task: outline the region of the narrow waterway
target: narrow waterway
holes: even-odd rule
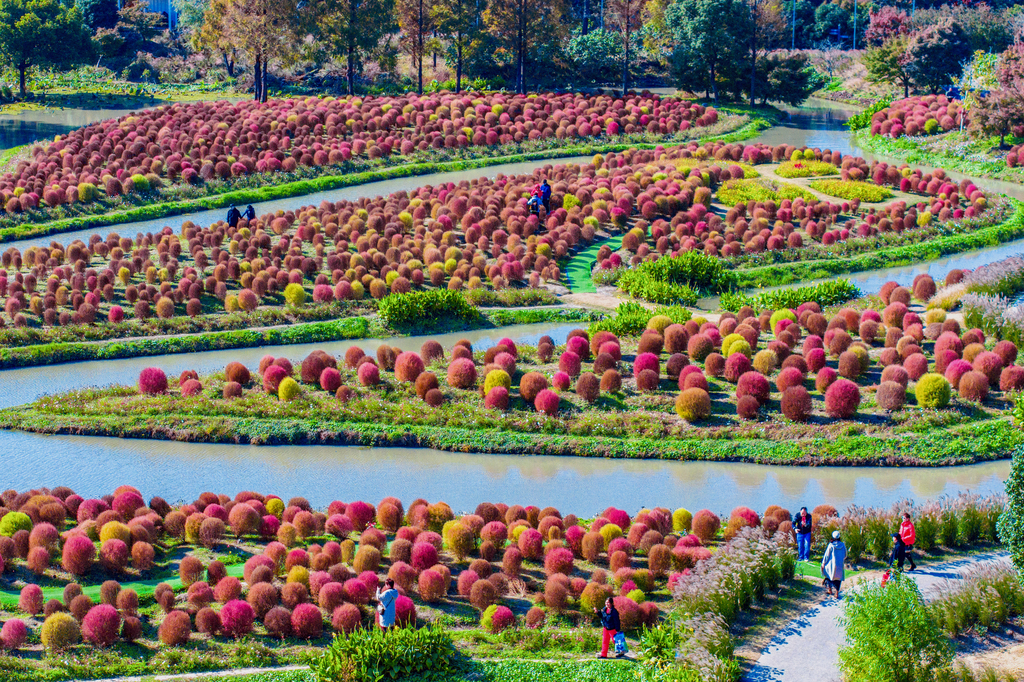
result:
[[[1010,466],[1007,461],[952,468],[778,467],[730,463],[642,461],[455,453],[426,449],[334,447],[252,447],[0,432],[1,487],[23,489],[36,486],[70,485],[84,495],[99,495],[126,483],[173,500],[191,499],[206,489],[230,494],[246,489],[257,489],[285,496],[302,495],[320,507],[335,499],[364,499],[375,502],[385,495],[447,501],[457,510],[469,510],[482,501],[550,505],[582,515],[591,515],[612,504],[631,510],[656,505],[725,511],[741,504],[760,509],[774,503],[793,509],[827,502],[843,509],[846,505],[887,506],[904,499],[923,501],[968,490],[984,494],[1001,491]],[[173,375],[183,370],[216,371],[233,359],[254,367],[267,352],[298,360],[316,346],[338,355],[353,344],[371,353],[382,342],[417,350],[423,338],[406,338],[222,351],[0,371],[0,406],[10,406],[69,389],[133,382],[141,368],[157,364]],[[850,110],[827,102],[815,101],[794,111],[786,124],[767,132],[756,141],[826,148],[873,158],[855,146],[843,124]],[[439,182],[530,171],[545,161],[388,181],[263,204],[256,210],[265,211],[382,194]],[[972,268],[1024,251],[1024,241],[922,264],[850,276],[865,291],[873,291],[890,278],[908,284],[922,270],[941,278],[950,268]],[[464,337],[483,347],[506,336],[529,344],[548,333],[560,344],[575,325],[533,325],[448,335],[440,339],[447,346]],[[185,219],[203,223],[220,218],[222,211],[207,212],[13,243],[20,248],[54,239],[63,243],[112,230],[124,235],[153,231],[168,225],[177,229]],[[980,186],[1024,198],[1020,187],[982,180]]]

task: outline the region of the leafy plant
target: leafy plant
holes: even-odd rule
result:
[[[449,634],[439,626],[418,629],[402,628],[388,630],[374,629],[361,629],[349,634],[336,636],[330,648],[313,666],[319,682],[378,682],[413,677],[420,679],[440,679],[452,670],[459,657]]]
[[[589,328],[589,334],[593,335],[600,331],[609,331],[620,337],[640,336],[652,317],[663,315],[670,318],[673,323],[684,323],[691,319],[692,315],[686,308],[675,306],[666,306],[651,310],[634,301],[628,301],[619,304],[613,317],[591,324]]]
[[[870,127],[874,114],[885,109],[893,102],[893,95],[886,95],[862,111],[852,116],[847,120],[846,125],[852,130],[858,130]]]
[[[468,321],[478,316],[479,312],[469,303],[464,295],[459,292],[445,289],[424,290],[400,294],[392,294],[383,299],[380,304],[380,314],[385,323],[396,328],[431,321],[450,319]]]
[[[888,188],[861,181],[829,179],[811,181],[810,187],[827,195],[849,200],[857,199],[871,203],[877,203],[893,197],[892,193]]]
[[[924,605],[914,580],[897,573],[885,586],[874,582],[866,584],[848,594],[841,620],[846,632],[846,644],[839,649],[840,669],[849,682],[926,682],[934,679],[936,672],[948,666],[953,658],[952,647]]]
[[[763,292],[752,296],[741,293],[725,292],[720,296],[720,305],[724,310],[735,312],[744,306],[749,306],[756,310],[794,308],[805,302],[814,301],[823,307],[836,305],[860,297],[861,291],[848,280],[838,279],[807,286]]]

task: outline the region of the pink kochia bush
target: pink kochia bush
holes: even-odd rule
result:
[[[139,393],[153,395],[167,392],[168,384],[168,380],[164,371],[158,368],[151,367],[143,369],[140,373],[138,382]]]

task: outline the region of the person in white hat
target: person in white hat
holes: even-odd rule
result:
[[[832,538],[824,553],[821,566],[827,589],[827,596],[832,596],[834,590],[836,598],[840,598],[840,588],[845,575],[844,566],[847,553],[847,548],[841,539],[839,530],[835,530],[832,534]]]

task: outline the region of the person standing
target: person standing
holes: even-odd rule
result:
[[[552,191],[552,189],[546,178],[542,181],[541,189],[541,197],[546,213],[550,213],[550,202]]]
[[[893,548],[888,566],[891,568],[895,563],[899,570],[902,570],[907,556],[906,553],[906,547],[899,533],[892,533],[893,544]]]
[[[241,218],[241,214],[235,206],[231,206],[227,214],[226,221],[231,228],[236,227],[238,223]]]
[[[607,658],[608,650],[609,646],[621,627],[619,613],[614,605],[613,599],[609,597],[606,601],[604,609],[598,612],[600,617],[603,630],[602,635],[602,646],[599,658]]]
[[[375,597],[378,603],[377,607],[379,623],[381,628],[387,630],[395,625],[396,615],[396,610],[395,606],[398,595],[393,579],[387,578],[384,583],[384,588],[383,592],[378,586]]]
[[[844,566],[847,553],[846,547],[840,538],[840,530],[835,530],[832,534],[832,538],[824,553],[821,566],[827,589],[827,596],[832,596],[834,588],[836,599],[840,598],[840,592],[841,584],[845,576],[845,570]]]
[[[906,558],[910,564],[910,571],[916,570],[916,564],[913,557],[913,547],[916,541],[916,529],[909,512],[904,512],[902,522],[899,531],[899,535],[905,547],[904,552]],[[899,565],[902,569],[902,560]]]
[[[799,512],[794,524],[794,529],[796,533],[798,549],[798,561],[809,561],[811,543],[813,526],[812,518],[806,507],[802,507]]]

